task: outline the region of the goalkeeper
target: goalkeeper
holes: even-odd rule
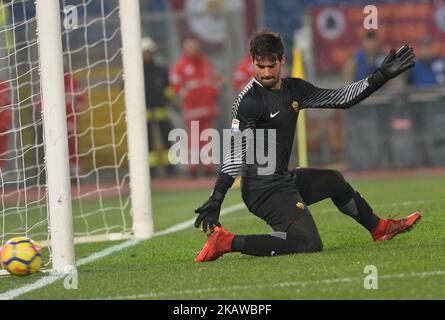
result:
[[[203,205],[195,210],[198,215],[194,225],[208,234],[207,241],[196,258],[195,262],[212,261],[229,252],[237,252],[257,256],[265,256],[289,254],[303,252],[317,252],[322,250],[322,242],[308,206],[329,197],[341,212],[351,217],[369,231],[374,241],[388,240],[401,233],[410,230],[421,217],[420,213],[416,212],[403,219],[397,220],[379,218],[367,202],[344,178],[340,172],[328,169],[298,168],[289,171],[288,167],[299,110],[306,108],[320,108],[347,109],[365,99],[388,81],[414,66],[414,56],[413,49],[406,45],[400,48],[397,52],[393,49],[385,58],[381,66],[368,77],[345,87],[338,89],[321,89],[301,79],[295,78],[281,78],[281,71],[285,62],[283,41],[278,34],[266,30],[254,34],[249,43],[250,53],[255,71],[255,76],[240,93],[232,109],[232,130],[234,134],[253,135],[255,141],[255,129],[276,129],[276,168],[270,175],[260,175],[258,170],[265,167],[256,160],[251,164],[245,163],[248,143],[243,142],[235,143],[232,151],[226,156],[211,196]],[[226,193],[233,183],[243,167],[241,188],[243,200],[249,210],[270,225],[274,232],[270,234],[246,235],[236,235],[223,228],[219,222],[220,209]]]

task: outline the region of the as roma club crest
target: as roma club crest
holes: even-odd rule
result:
[[[295,112],[298,112],[299,110],[299,105],[298,101],[295,101],[295,99],[292,103],[292,107]]]
[[[298,209],[304,210],[305,208],[304,204],[301,202],[297,202],[296,205],[296,207],[300,208]]]

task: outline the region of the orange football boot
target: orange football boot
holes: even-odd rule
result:
[[[397,220],[391,219],[380,219],[379,223],[371,233],[372,237],[374,241],[382,241],[391,239],[397,235],[411,230],[415,225],[421,218],[421,213],[416,211],[410,215],[405,218]]]
[[[197,256],[194,260],[196,262],[213,261],[219,258],[225,253],[230,252],[233,239],[235,234],[228,232],[225,228],[216,226],[211,234],[209,235],[205,244]]]

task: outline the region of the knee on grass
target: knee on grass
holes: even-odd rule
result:
[[[293,248],[295,253],[300,252],[306,253],[313,252],[319,252],[323,250],[323,245],[317,229],[313,220],[311,216],[307,216],[298,221],[293,223],[287,230],[287,241],[291,244]]]
[[[320,238],[312,237],[308,238],[304,238],[302,239],[300,238],[296,246],[297,252],[304,253],[320,252],[323,250],[323,246],[322,242]]]

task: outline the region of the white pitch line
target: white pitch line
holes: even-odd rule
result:
[[[57,281],[62,279],[66,276],[62,274],[54,274],[50,273],[50,274],[32,283],[16,289],[9,290],[0,294],[0,300],[8,300],[13,299],[21,295],[52,284]],[[94,253],[87,257],[77,261],[76,265],[79,266],[92,262],[96,260],[140,243],[143,240],[137,240],[133,239],[124,242],[118,245],[113,246],[98,252]],[[154,233],[153,237],[165,235],[183,230],[193,225],[195,219],[193,218],[159,232]],[[378,205],[376,206],[401,205],[406,205],[428,203],[438,201],[435,199],[430,200],[406,201],[397,203]],[[221,210],[221,216],[245,208],[244,203],[240,203]],[[322,209],[322,212],[332,210],[330,209]]]
[[[194,225],[195,218],[194,218],[184,222],[171,227],[161,231],[155,233],[154,236],[159,236],[168,234],[180,231],[185,229]],[[238,204],[234,205],[222,210],[220,215],[224,215],[233,212],[246,208],[243,202]]]
[[[50,274],[32,283],[16,289],[9,290],[0,294],[0,300],[10,300],[19,296],[52,284],[62,279],[67,275],[51,273]],[[101,251],[94,253],[87,257],[81,259],[76,262],[76,266],[79,266],[90,263],[101,258],[135,245],[144,240],[132,239],[117,245],[109,247]],[[194,225],[195,217],[186,221],[161,231],[154,233],[153,237],[155,237],[169,234],[184,230]],[[237,204],[221,210],[220,216],[243,209],[246,206],[242,203]]]
[[[142,294],[125,296],[121,296],[93,299],[96,300],[127,300],[150,298],[168,297],[175,296],[181,296],[195,294],[228,291],[230,292],[235,291],[239,291],[257,289],[281,287],[279,288],[288,287],[303,287],[311,285],[324,284],[328,285],[338,283],[348,283],[356,281],[364,281],[363,277],[357,277],[355,278],[339,278],[307,281],[289,282],[285,282],[266,284],[247,285],[241,286],[218,287],[214,287],[192,290],[191,289],[179,291],[161,292],[150,292]],[[396,279],[412,277],[419,277],[421,278],[433,276],[441,276],[445,275],[445,270],[437,271],[417,273],[415,272],[409,273],[389,274],[377,277],[380,279]]]

